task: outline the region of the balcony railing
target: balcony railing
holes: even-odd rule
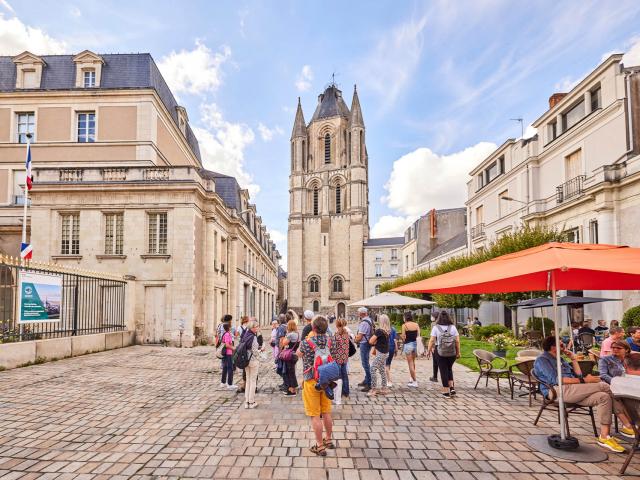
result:
[[[578,196],[582,195],[584,188],[585,175],[580,175],[556,187],[557,189],[556,196],[557,204],[563,203],[565,201]]]
[[[484,229],[485,225],[484,223],[480,223],[475,226],[471,228],[470,233],[471,231],[471,238],[473,239],[478,238],[484,235]]]
[[[102,168],[102,176],[104,181],[122,181],[126,180],[127,174],[127,168]]]
[[[144,170],[144,180],[163,181],[169,180],[169,168],[148,168]]]
[[[59,182],[82,182],[83,178],[83,169],[76,169],[70,168],[72,169],[60,169],[59,174]]]
[[[13,202],[12,204],[16,206],[24,206],[25,200],[25,196],[23,195],[14,195],[13,198]],[[31,198],[28,198],[28,204],[30,207],[31,203]]]

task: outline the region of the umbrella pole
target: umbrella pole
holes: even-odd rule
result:
[[[558,398],[560,422],[560,431],[561,439],[565,441],[567,437],[564,402],[562,383],[561,354],[559,333],[558,324],[558,316],[557,293],[555,283],[555,276],[554,272],[551,272],[552,291],[552,295],[554,318],[554,329],[556,345],[556,361],[558,380]]]
[[[545,330],[544,317],[544,310],[545,309],[541,308],[541,315],[542,329],[543,339],[546,338]]]

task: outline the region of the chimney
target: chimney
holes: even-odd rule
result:
[[[435,209],[430,210],[430,232],[429,245],[431,251],[437,246],[437,214]]]
[[[567,94],[568,93],[555,93],[549,97],[549,109],[551,109],[555,107]]]

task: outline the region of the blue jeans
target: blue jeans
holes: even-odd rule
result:
[[[342,395],[345,396],[349,396],[350,389],[349,388],[348,368],[348,364],[346,363],[341,365],[340,364],[340,369],[342,384]]]
[[[222,363],[222,374],[221,383],[226,383],[229,385],[233,385],[233,375],[234,371],[233,362],[233,358],[232,354],[223,356]]]
[[[370,346],[368,342],[364,343],[360,343],[360,354],[361,362],[363,369],[365,373],[364,384],[370,386],[371,382],[370,359],[371,344]]]

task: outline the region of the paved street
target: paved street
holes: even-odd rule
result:
[[[335,408],[335,436],[338,448],[323,459],[308,452],[312,437],[299,397],[285,398],[275,391],[276,377],[270,370],[270,362],[263,365],[259,379],[258,409],[244,410],[242,395],[218,389],[219,378],[212,348],[179,349],[150,346],[137,346],[0,373],[0,478],[222,478],[327,479],[332,480],[421,479],[559,478],[614,478],[624,456],[611,454],[609,463],[572,464],[529,451],[525,439],[527,435],[554,432],[553,414],[548,414],[539,427],[531,426],[537,409],[528,407],[526,397],[511,402],[505,389],[500,397],[493,388],[472,390],[476,375],[457,369],[458,399],[440,399],[436,386],[428,382],[431,362],[419,361],[420,389],[407,389],[405,360],[394,361],[395,394],[370,400],[358,391],[345,405]],[[592,442],[586,417],[573,420],[572,430],[585,442]],[[626,474],[638,476],[640,459],[636,458]],[[355,362],[352,377],[357,382],[362,378]]]

